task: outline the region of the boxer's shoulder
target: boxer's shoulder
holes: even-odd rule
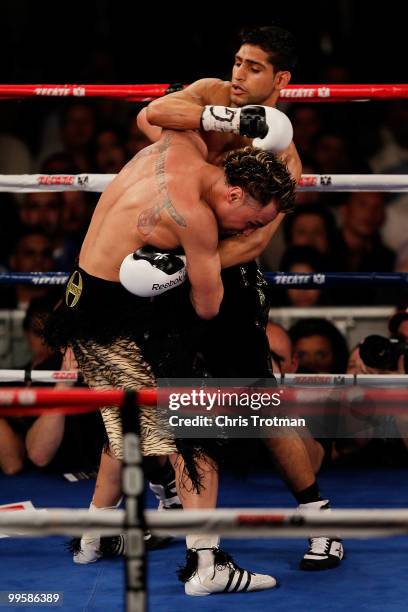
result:
[[[230,102],[231,82],[222,80],[217,78],[205,78],[196,81],[184,90],[184,92],[198,99],[198,101],[203,105],[209,104],[224,105],[228,105]]]

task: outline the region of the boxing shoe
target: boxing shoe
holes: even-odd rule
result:
[[[125,553],[126,548],[124,535],[109,537],[99,537],[97,536],[84,534],[81,539],[77,538],[71,540],[69,547],[73,555],[73,562],[79,564],[86,564],[93,563],[102,558],[110,558],[122,555]]]
[[[173,540],[173,536],[158,536],[151,533],[150,531],[146,530],[144,533],[144,538],[146,550],[155,550],[160,549],[165,547]]]
[[[318,536],[309,538],[309,547],[299,565],[300,569],[306,571],[317,571],[331,569],[338,567],[344,557],[344,551],[342,541],[338,538],[332,538],[325,536]],[[329,500],[321,500],[319,501],[299,505],[298,509],[303,511],[314,510],[320,510],[325,512],[330,511]]]
[[[123,533],[118,536],[106,537],[93,536],[85,534],[82,538],[75,538],[70,541],[69,548],[73,555],[73,561],[78,564],[86,564],[93,563],[103,558],[110,558],[126,554],[126,541]],[[156,550],[167,546],[173,537],[155,536],[147,529],[144,533],[144,538],[146,550]]]
[[[217,593],[238,593],[270,589],[277,586],[277,581],[273,576],[255,573],[241,568],[234,561],[230,555],[218,547],[219,538],[197,538],[195,547],[187,548],[186,565],[178,573],[179,579],[185,583],[185,594],[192,596],[204,596]],[[216,545],[208,546],[202,546],[207,543]]]
[[[149,482],[149,487],[155,496],[159,503],[158,510],[182,509],[182,505],[176,491],[176,485],[173,473],[173,479],[166,483],[160,484],[153,483]]]

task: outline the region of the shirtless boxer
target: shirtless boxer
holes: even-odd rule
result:
[[[217,164],[225,152],[252,142],[240,134],[238,120],[245,105],[264,105],[267,119],[273,124],[274,118],[282,119],[275,108],[281,90],[289,83],[296,58],[293,39],[290,33],[277,27],[257,27],[241,32],[241,45],[235,56],[231,82],[217,79],[201,79],[185,89],[152,101],[139,115],[138,125],[152,141],[160,137],[161,128],[200,130],[209,150],[209,159]],[[263,228],[257,229],[250,237],[238,236],[224,244],[220,243],[219,250],[225,253],[225,269],[222,275],[225,291],[220,313],[210,324],[207,335],[206,356],[213,374],[222,377],[271,377],[269,348],[265,333],[269,306],[268,289],[260,274],[254,261],[248,265],[234,266],[234,261],[228,261],[228,255],[239,245],[243,255],[239,263],[250,262],[264,250],[284,217],[284,213],[280,213],[275,220]],[[267,442],[281,473],[302,509],[328,508],[328,501],[321,498],[313,467],[303,441],[295,431],[290,437],[273,437]],[[343,546],[337,539],[321,537],[310,540],[309,548],[300,563],[301,570],[318,570],[336,567],[343,557]],[[286,147],[277,139],[276,130],[270,130],[264,137],[261,131],[253,133],[254,145],[279,152],[280,159],[286,163],[294,178],[298,180],[301,174],[301,164],[293,142]]]
[[[218,249],[218,230],[249,235],[256,229],[271,222],[279,212],[292,209],[294,196],[294,183],[285,166],[271,153],[249,147],[229,153],[222,168],[206,162],[207,148],[200,136],[192,132],[165,131],[159,141],[141,152],[127,164],[102,195],[96,208],[81,250],[78,269],[73,272],[67,285],[65,303],[52,323],[60,345],[70,344],[86,381],[90,387],[140,388],[155,385],[155,376],[185,376],[190,360],[183,353],[188,350],[189,322],[196,329],[200,319],[210,319],[218,313],[223,294],[223,287],[220,274],[223,258]],[[214,508],[217,495],[217,472],[210,458],[202,458],[204,448],[187,463],[184,446],[180,452],[179,444],[163,426],[156,409],[144,407],[140,410],[142,452],[146,456],[172,455],[177,478],[178,494],[185,508]],[[274,587],[277,581],[271,576],[256,574],[238,568],[229,556],[218,548],[219,537],[189,535],[187,539],[188,562],[181,574],[187,595],[204,595],[219,591],[234,592],[257,590]],[[122,438],[119,409],[105,406],[102,413],[109,440],[109,452],[103,454],[93,501],[93,509],[115,507],[120,497],[120,463],[122,456]],[[94,561],[100,556],[99,543],[85,536],[74,561],[81,563]],[[186,267],[182,258],[172,252],[181,247],[185,255]],[[191,304],[185,296],[189,288]],[[189,283],[182,282],[186,273]]]

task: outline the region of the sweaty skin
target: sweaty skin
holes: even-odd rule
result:
[[[152,102],[138,115],[138,127],[153,141],[158,140],[163,128],[199,130],[203,107],[207,105],[218,105],[232,107],[241,107],[248,104],[257,104],[275,107],[281,91],[289,82],[291,76],[289,72],[274,72],[273,66],[267,61],[267,54],[259,47],[245,44],[241,46],[235,58],[231,81],[224,81],[210,78],[197,81],[181,91],[170,94]],[[300,491],[311,485],[315,479],[315,473],[304,442],[294,431],[292,436],[271,438],[268,443],[283,478],[289,482],[293,491]],[[274,221],[254,232],[249,236],[238,236],[220,242],[219,251],[224,267],[235,265],[237,260],[242,263],[253,260],[261,254],[277,230],[284,217],[284,213],[279,213]],[[247,138],[228,133],[200,132],[208,147],[210,160],[214,163],[218,163],[226,151],[244,146],[250,142]],[[293,142],[279,157],[285,162],[294,179],[298,181],[301,175],[301,162]]]
[[[199,130],[203,107],[207,105],[216,105],[234,107],[250,104],[259,104],[267,106],[276,106],[280,90],[287,85],[291,74],[279,72],[273,77],[273,67],[267,62],[265,52],[258,48],[250,45],[243,45],[237,54],[231,82],[212,78],[201,79],[181,91],[170,94],[156,100],[138,114],[138,126],[152,142],[160,137],[162,128],[170,128],[176,130]],[[237,260],[242,264],[257,258],[266,247],[284,218],[284,214],[280,213],[274,221],[253,233],[250,237],[238,237],[234,240],[222,241],[219,246],[220,254],[224,258],[223,267],[228,267],[236,264]],[[227,151],[251,144],[251,139],[230,133],[206,132],[199,132],[208,146],[208,160],[212,163],[219,164]],[[286,164],[294,179],[298,181],[301,175],[301,163],[294,142],[278,156]]]
[[[87,273],[109,281],[118,281],[120,265],[125,257],[146,244],[165,250],[183,247],[187,262],[187,272],[191,286],[191,298],[198,315],[206,319],[216,315],[223,296],[223,289],[220,275],[221,261],[218,249],[218,222],[222,218],[220,225],[225,231],[250,233],[253,220],[262,225],[269,223],[278,214],[274,202],[262,208],[256,201],[244,206],[242,188],[231,187],[226,184],[223,169],[208,163],[206,145],[197,133],[164,131],[159,141],[137,154],[122,170],[101,196],[93,216],[80,253],[79,264]]]

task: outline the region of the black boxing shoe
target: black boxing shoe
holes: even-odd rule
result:
[[[341,539],[337,538],[332,538],[325,536],[317,536],[309,538],[309,547],[299,565],[300,569],[306,571],[318,571],[330,569],[338,567],[344,557],[344,550]],[[318,510],[324,512],[330,512],[330,507],[329,500],[320,500],[318,501],[299,505],[298,509],[304,511],[314,511]]]
[[[151,533],[150,531],[146,530],[144,533],[144,538],[146,550],[155,550],[160,549],[165,547],[173,540],[173,536],[158,536]]]
[[[167,482],[163,483],[153,483],[149,482],[149,487],[155,496],[159,503],[158,508],[159,511],[164,510],[178,509],[182,509],[182,505],[179,498],[177,493],[175,480],[174,473],[172,479]]]
[[[300,563],[300,569],[306,571],[317,571],[331,569],[338,567],[344,557],[344,551],[342,543],[340,539],[325,537],[327,536],[321,536],[317,537],[313,537],[309,539],[309,547]]]
[[[78,564],[86,564],[93,563],[101,559],[106,559],[124,555],[126,554],[126,540],[124,534],[117,536],[108,536],[96,537],[84,536],[81,538],[73,538],[68,544],[68,548],[73,554],[73,561]],[[165,547],[173,539],[170,537],[155,536],[147,529],[144,533],[144,538],[146,550],[156,550]]]

